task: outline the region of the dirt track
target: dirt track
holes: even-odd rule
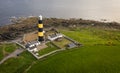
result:
[[[18,57],[16,56],[24,51],[24,49],[18,49],[16,50],[12,53],[9,55],[3,58],[0,62],[0,64],[4,63],[7,59],[14,57]]]

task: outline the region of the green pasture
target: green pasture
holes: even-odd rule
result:
[[[0,44],[0,60],[1,60],[6,56],[15,51],[18,47],[16,44],[10,43],[8,44]]]
[[[73,31],[67,30],[60,30],[60,32],[73,39],[84,45],[81,47],[72,49],[59,52],[53,55],[47,57],[43,59],[37,60],[29,53],[27,52],[22,53],[19,57],[15,58],[11,58],[1,65],[0,66],[0,73],[120,73],[120,35],[120,30],[108,30],[96,28],[81,28]],[[46,52],[47,51],[43,52],[46,53]],[[53,48],[52,45],[51,47]],[[0,51],[1,53],[1,49]]]

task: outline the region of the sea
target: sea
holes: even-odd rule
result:
[[[42,15],[44,17],[51,18],[62,18],[66,19],[73,18],[81,18],[91,20],[96,20],[101,21],[105,19],[106,21],[111,22],[113,21],[120,22],[120,0],[0,0],[0,26],[1,26],[12,23],[9,21],[10,17],[22,17],[37,16]]]

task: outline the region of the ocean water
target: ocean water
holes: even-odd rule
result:
[[[22,17],[33,16],[39,16],[40,14],[44,16],[44,17],[48,17],[65,18],[78,18],[98,20],[105,19],[108,21],[115,21],[120,22],[120,0],[0,0],[0,25],[4,25],[10,23],[9,20],[10,17],[13,16],[20,17],[24,16]]]

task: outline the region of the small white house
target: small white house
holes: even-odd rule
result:
[[[38,52],[37,48],[35,48],[31,51]]]
[[[64,36],[61,34],[51,34],[53,35],[49,35],[48,38],[50,41],[53,41],[59,38],[60,38]]]
[[[32,48],[28,49],[29,51],[34,52],[38,52],[37,48]]]
[[[28,51],[32,51],[37,52],[38,51],[36,46],[37,46],[41,43],[38,41],[34,41],[32,42],[28,42],[30,43],[26,44],[26,47]]]

